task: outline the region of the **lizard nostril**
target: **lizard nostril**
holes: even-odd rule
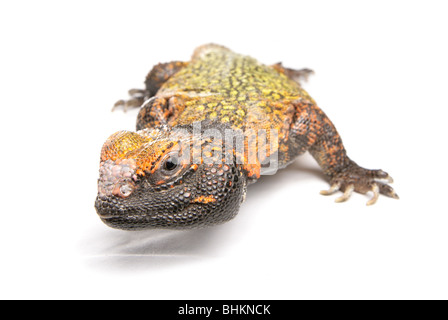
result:
[[[129,197],[134,189],[132,185],[128,183],[124,183],[126,184],[120,184],[116,185],[112,191],[112,195],[117,196],[122,198],[126,198]]]
[[[125,184],[120,187],[120,193],[122,197],[127,197],[131,194],[133,190],[132,186],[128,185],[130,184]]]

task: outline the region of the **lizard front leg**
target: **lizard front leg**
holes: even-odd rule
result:
[[[144,102],[155,95],[162,85],[171,77],[189,63],[185,62],[177,61],[173,61],[168,63],[160,63],[154,66],[151,70],[146,77],[145,84],[145,89],[132,89],[128,91],[130,99],[126,100],[120,100],[115,103],[113,109],[114,110],[119,107],[122,107],[124,111],[131,108],[137,108],[143,105]]]
[[[137,118],[137,124],[136,129],[139,130],[147,128],[152,128],[163,125],[167,125],[171,127],[175,125],[174,121],[176,120],[179,114],[185,107],[185,101],[181,98],[174,96],[168,97],[160,96],[159,95],[150,98],[144,102],[139,111]]]
[[[381,170],[371,170],[363,168],[358,165],[348,157],[339,134],[333,124],[325,114],[314,104],[307,101],[294,101],[296,115],[291,127],[290,138],[297,153],[302,153],[308,150],[318,163],[330,181],[330,189],[320,193],[324,195],[328,195],[340,190],[344,192],[342,196],[336,199],[336,202],[342,202],[349,199],[353,191],[364,194],[370,191],[374,194],[372,198],[366,204],[371,205],[377,201],[380,193],[390,197],[398,199],[398,196],[392,188],[386,183],[391,183],[392,179],[389,174]]]

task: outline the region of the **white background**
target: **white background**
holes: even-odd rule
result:
[[[446,123],[448,73],[447,8],[445,1],[228,1],[223,2],[201,1],[12,1],[0,3],[1,198],[0,243],[0,299],[26,298],[97,299],[126,298],[149,299],[241,299],[413,299],[448,298],[448,239]],[[394,186],[401,200],[382,198],[372,207],[365,206],[368,196],[355,194],[348,203],[334,204],[336,196],[324,197],[318,193],[328,185],[312,157],[306,156],[276,175],[264,177],[248,190],[247,200],[234,220],[221,226],[201,230],[128,232],[111,229],[101,223],[94,210],[100,148],[107,137],[118,129],[134,130],[136,113],[109,112],[115,100],[126,98],[128,88],[142,87],[145,75],[155,63],[173,60],[188,60],[195,47],[208,42],[223,44],[238,52],[248,54],[267,64],[281,61],[288,67],[315,69],[305,87],[336,125],[350,156],[362,166],[387,170],[395,180]]]

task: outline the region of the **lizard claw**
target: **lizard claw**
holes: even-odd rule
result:
[[[340,182],[335,182],[337,183],[332,184],[328,190],[324,190],[320,191],[320,194],[323,195],[331,195],[333,194],[340,189],[341,185]]]
[[[330,195],[339,190],[344,191],[343,195],[336,199],[335,202],[344,202],[348,200],[354,191],[364,194],[368,192],[372,192],[373,196],[366,204],[370,206],[376,203],[380,194],[382,194],[395,199],[399,199],[399,198],[395,191],[387,183],[393,183],[393,180],[388,173],[382,170],[370,170],[362,168],[352,162],[346,169],[332,176],[330,189],[321,191],[321,195]],[[386,183],[380,182],[381,181],[385,181]]]
[[[379,188],[379,192],[382,194],[395,199],[399,199],[399,197],[392,187],[389,186],[389,185],[378,182],[377,183],[377,184]]]
[[[113,107],[111,111],[113,112],[114,111],[118,108],[122,107],[124,111],[125,107],[125,103],[127,103],[123,100],[120,100],[116,102]]]
[[[374,195],[373,196],[366,204],[367,205],[371,205],[375,204],[378,199],[379,195],[379,188],[377,184],[375,182],[372,186],[371,191],[372,191]]]
[[[355,188],[355,187],[352,183],[345,188],[344,194],[340,197],[335,199],[336,200],[334,201],[338,203],[347,201],[351,196]]]

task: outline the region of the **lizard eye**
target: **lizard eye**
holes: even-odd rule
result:
[[[159,163],[155,172],[147,177],[150,183],[157,186],[162,185],[167,185],[174,182],[178,180],[182,180],[183,175],[190,166],[182,162],[182,158],[177,150],[166,155]]]
[[[177,159],[173,158],[175,157],[169,157],[164,163],[164,167],[163,165],[164,170],[170,171],[174,170],[177,166]]]
[[[171,155],[165,159],[162,165],[162,169],[164,174],[170,175],[177,171],[176,169],[179,167],[179,160],[177,156],[175,155]]]

